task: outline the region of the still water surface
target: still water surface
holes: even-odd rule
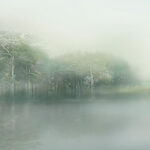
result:
[[[150,99],[142,99],[114,100],[104,100],[78,101],[67,101],[56,103],[51,103],[25,102],[21,103],[17,102],[13,103],[2,101],[0,103],[0,150],[150,150]]]

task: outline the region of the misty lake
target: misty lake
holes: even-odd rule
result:
[[[12,103],[7,101],[0,101],[0,149],[3,150],[93,150],[150,150],[150,102],[148,98],[134,99],[133,97],[132,99],[102,100],[104,99],[90,100],[71,100],[62,101],[57,103],[51,102],[41,102],[43,103],[29,101],[23,102],[16,102]]]

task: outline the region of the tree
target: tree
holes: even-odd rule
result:
[[[5,32],[0,32],[0,66],[3,70],[1,74],[4,78],[5,75],[8,78],[5,78],[5,83],[11,83],[11,92],[13,96],[15,93],[15,88],[26,90],[29,94],[29,95],[33,93],[33,82],[37,80],[41,74],[39,71],[40,66],[40,62],[45,56],[37,47],[33,46],[30,40],[29,36],[23,35],[24,34]]]

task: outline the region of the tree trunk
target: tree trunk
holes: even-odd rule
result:
[[[90,86],[91,92],[91,96],[93,96],[94,83],[94,78],[91,66],[90,67]]]
[[[31,89],[31,85],[30,72],[31,72],[29,68],[28,72],[29,72],[28,87],[28,93],[30,97],[32,92]]]
[[[14,96],[15,90],[15,68],[14,59],[14,55],[12,55],[11,60],[11,75],[12,83],[11,88],[12,92],[12,96]]]

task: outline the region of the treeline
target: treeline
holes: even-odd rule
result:
[[[57,97],[61,97],[65,96],[70,97],[76,97],[92,95],[95,89],[103,85],[108,86],[114,86],[118,85],[131,84],[136,82],[136,78],[131,69],[129,65],[124,61],[112,56],[100,53],[77,53],[67,54],[54,58],[50,58],[44,53],[40,50],[28,35],[6,32],[0,32],[0,95],[5,95],[16,96],[16,95],[36,97],[49,97],[53,96]]]

